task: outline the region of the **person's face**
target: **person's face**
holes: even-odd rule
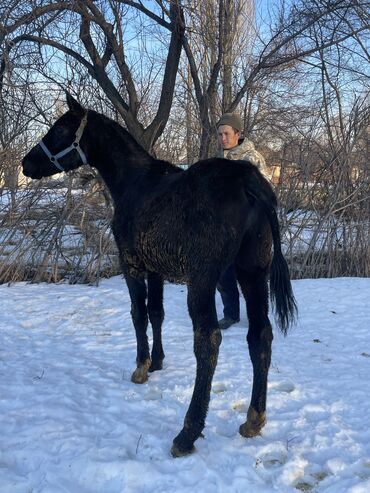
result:
[[[231,149],[237,146],[240,138],[240,132],[235,130],[234,128],[228,125],[222,125],[218,127],[218,139],[223,149],[226,150]]]

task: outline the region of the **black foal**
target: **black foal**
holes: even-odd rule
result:
[[[110,191],[115,209],[112,226],[132,304],[131,312],[137,339],[136,368],[132,376],[133,383],[144,383],[148,378],[148,372],[161,369],[164,357],[161,336],[163,317],[163,280],[186,283],[188,288],[188,307],[194,329],[194,349],[197,366],[193,395],[185,419],[183,428],[174,440],[172,454],[178,457],[191,452],[204,427],[210,398],[211,384],[216,365],[221,337],[216,315],[215,300],[216,285],[221,274],[232,262],[236,265],[237,277],[247,302],[249,329],[247,338],[253,367],[253,390],[246,423],[239,428],[242,436],[251,437],[259,433],[266,420],[266,399],[267,379],[271,356],[272,329],[268,316],[268,277],[270,277],[270,293],[275,305],[279,327],[285,333],[294,316],[296,309],[290,283],[287,265],[282,255],[276,209],[276,198],[270,186],[255,166],[246,161],[229,161],[216,158],[196,163],[186,171],[152,157],[121,126],[102,115],[82,107],[71,96],[67,95],[69,111],[56,122],[41,142],[26,155],[23,161],[24,175],[39,178],[74,169],[87,163],[97,168]],[[153,329],[153,347],[150,355],[147,334],[148,318]]]

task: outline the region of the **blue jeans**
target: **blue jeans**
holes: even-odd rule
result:
[[[224,307],[224,317],[235,320],[240,320],[239,292],[236,277],[235,269],[235,265],[233,264],[228,267],[220,277],[217,288],[220,293]]]

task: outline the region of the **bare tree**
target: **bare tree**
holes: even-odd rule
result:
[[[6,194],[11,193],[11,201],[4,200],[0,209],[0,227],[3,241],[0,250],[0,281],[25,278],[57,280],[66,275],[72,280],[94,281],[100,274],[117,272],[115,253],[108,231],[110,211],[109,198],[85,179],[82,190],[80,178],[72,175],[59,182],[42,182],[18,193],[17,183],[19,160],[27,146],[37,140],[42,132],[63,110],[62,89],[69,88],[84,103],[125,124],[129,130],[146,149],[162,158],[183,163],[190,163],[214,153],[215,126],[221,112],[237,110],[244,113],[246,134],[251,134],[276,173],[275,182],[281,205],[280,214],[285,230],[286,247],[295,276],[348,275],[368,275],[370,262],[369,211],[368,185],[369,175],[369,53],[368,49],[369,21],[368,1],[313,0],[276,4],[264,26],[252,0],[189,0],[143,2],[136,0],[58,1],[36,0],[0,0],[0,173]],[[30,215],[30,204],[40,204],[34,215]],[[93,176],[87,168],[86,177]]]
[[[12,53],[18,45],[22,45],[26,57],[38,52],[38,61],[43,66],[51,63],[57,51],[59,64],[61,53],[65,59],[76,61],[100,87],[125,122],[129,130],[146,149],[150,149],[165,127],[171,107],[173,94],[181,51],[184,28],[180,2],[168,1],[168,10],[163,6],[157,14],[143,7],[141,3],[127,1],[97,2],[91,0],[62,2],[35,2],[30,0],[26,2],[15,2],[3,11],[4,22],[0,25],[0,42],[4,48],[1,63],[3,74],[6,69]],[[138,34],[131,31],[130,21],[139,13],[145,15],[162,28],[169,38],[165,63],[160,69],[162,79],[156,113],[146,127],[141,123],[139,115],[142,102],[135,79],[134,66],[130,66],[130,60],[125,51],[126,37],[132,36],[136,39]],[[67,83],[66,77],[62,83]]]
[[[293,2],[288,10],[281,10],[271,28],[268,38],[263,39],[261,34],[255,31],[255,36],[249,36],[242,53],[240,53],[241,45],[235,42],[239,33],[236,29],[247,7],[249,25],[254,26],[254,11],[250,3],[245,3],[234,1],[221,0],[206,2],[209,14],[215,21],[214,25],[204,25],[201,33],[205,41],[202,46],[207,46],[212,55],[207,78],[202,77],[203,66],[197,60],[197,43],[193,44],[191,36],[187,34],[184,39],[184,47],[188,60],[202,127],[202,134],[200,146],[200,158],[210,155],[210,140],[219,111],[234,111],[244,100],[253,101],[260,90],[265,88],[275,76],[293,65],[312,62],[312,57],[320,51],[326,54],[330,47],[348,46],[368,56],[361,36],[369,31],[370,24],[368,3],[338,0],[329,2],[324,1]],[[215,105],[216,95],[220,88],[223,95],[221,105]],[[211,37],[208,27],[212,29],[213,41],[207,44],[207,37]],[[239,57],[247,59],[247,63],[236,63]],[[237,84],[231,85],[233,70]],[[321,45],[316,42],[318,33],[321,37]],[[230,30],[232,15],[235,29]],[[247,128],[251,127],[249,118]],[[250,116],[247,110],[245,115]]]
[[[281,12],[272,26],[270,35],[264,40],[255,28],[253,2],[248,0],[164,1],[151,3],[152,10],[141,2],[132,0],[50,2],[29,0],[25,2],[13,1],[11,6],[4,9],[0,31],[0,42],[4,48],[2,59],[3,71],[15,46],[22,44],[25,55],[44,57],[43,64],[48,64],[56,51],[79,64],[99,86],[126,124],[129,130],[147,149],[151,148],[164,129],[170,113],[182,46],[185,50],[202,131],[200,142],[200,158],[210,154],[210,138],[220,112],[237,108],[246,96],[250,100],[260,86],[266,83],[273,73],[294,63],[306,63],[315,53],[350,41],[366,52],[361,36],[369,27],[369,15],[366,2],[345,0],[327,2],[323,0],[295,1],[286,12]],[[158,29],[156,47],[165,39],[165,64],[157,70],[146,64],[146,71],[154,76],[145,84],[156,86],[157,109],[152,118],[143,124],[140,117],[143,106],[144,96],[138,92],[140,84],[135,76],[135,64],[139,63],[138,57],[132,59],[126,49],[130,35],[137,42],[143,16],[152,23],[152,29]],[[319,47],[315,41],[318,32],[323,40]],[[237,63],[242,58],[247,59],[247,63]],[[158,84],[158,71],[163,81]],[[141,50],[140,58],[146,54]]]

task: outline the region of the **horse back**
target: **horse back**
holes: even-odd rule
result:
[[[144,180],[136,190],[137,197],[126,203],[126,218],[124,226],[117,228],[121,237],[117,239],[124,265],[130,265],[130,272],[139,275],[149,271],[160,273],[164,278],[176,282],[188,282],[190,275],[213,276],[217,279],[222,271],[234,261],[242,246],[245,251],[249,250],[249,245],[259,244],[258,239],[266,229],[266,218],[254,199],[246,193],[245,181],[250,173],[255,173],[255,167],[249,163],[232,162],[221,159],[215,159],[197,163],[184,172],[164,174],[154,181],[152,175],[147,187]]]

